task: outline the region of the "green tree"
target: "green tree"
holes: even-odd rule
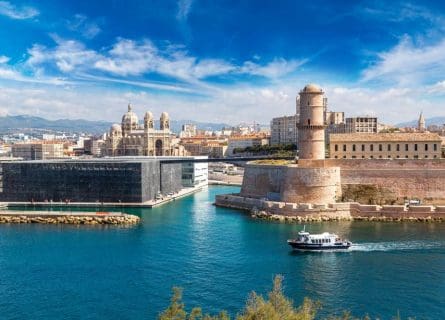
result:
[[[282,283],[283,277],[281,276],[276,276],[273,283],[273,288],[268,294],[268,300],[265,299],[260,295],[254,292],[252,292],[242,313],[237,316],[237,320],[311,320],[315,319],[317,311],[320,307],[319,303],[313,301],[309,299],[305,298],[301,306],[297,308],[294,308],[293,301],[287,298],[283,293]]]

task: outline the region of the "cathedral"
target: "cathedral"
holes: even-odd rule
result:
[[[168,114],[165,112],[162,113],[160,119],[160,128],[155,130],[153,115],[149,110],[145,113],[143,126],[139,125],[139,121],[137,115],[133,112],[130,103],[127,112],[123,115],[121,124],[113,124],[107,137],[106,142],[106,148],[105,152],[107,156],[168,156],[173,155],[174,151],[172,145],[172,135],[170,129],[170,122]]]

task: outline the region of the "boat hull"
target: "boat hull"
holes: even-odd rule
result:
[[[332,245],[314,244],[302,243],[289,240],[288,243],[294,250],[307,251],[321,251],[330,250],[328,251],[337,250],[347,250],[351,247],[351,243],[349,242],[341,243],[337,243]]]

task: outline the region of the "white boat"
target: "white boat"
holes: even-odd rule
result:
[[[295,239],[290,239],[286,241],[294,250],[309,251],[335,250],[345,250],[349,249],[352,244],[350,241],[341,239],[335,234],[326,232],[319,234],[311,234],[305,230],[305,226],[304,229],[298,233],[298,237]]]

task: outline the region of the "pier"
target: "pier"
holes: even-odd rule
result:
[[[45,211],[34,211],[12,210],[0,210],[0,224],[13,223],[24,223],[59,224],[71,224],[94,225],[132,225],[140,222],[140,218],[136,215],[132,215],[120,212],[107,212],[103,211],[89,212]]]

